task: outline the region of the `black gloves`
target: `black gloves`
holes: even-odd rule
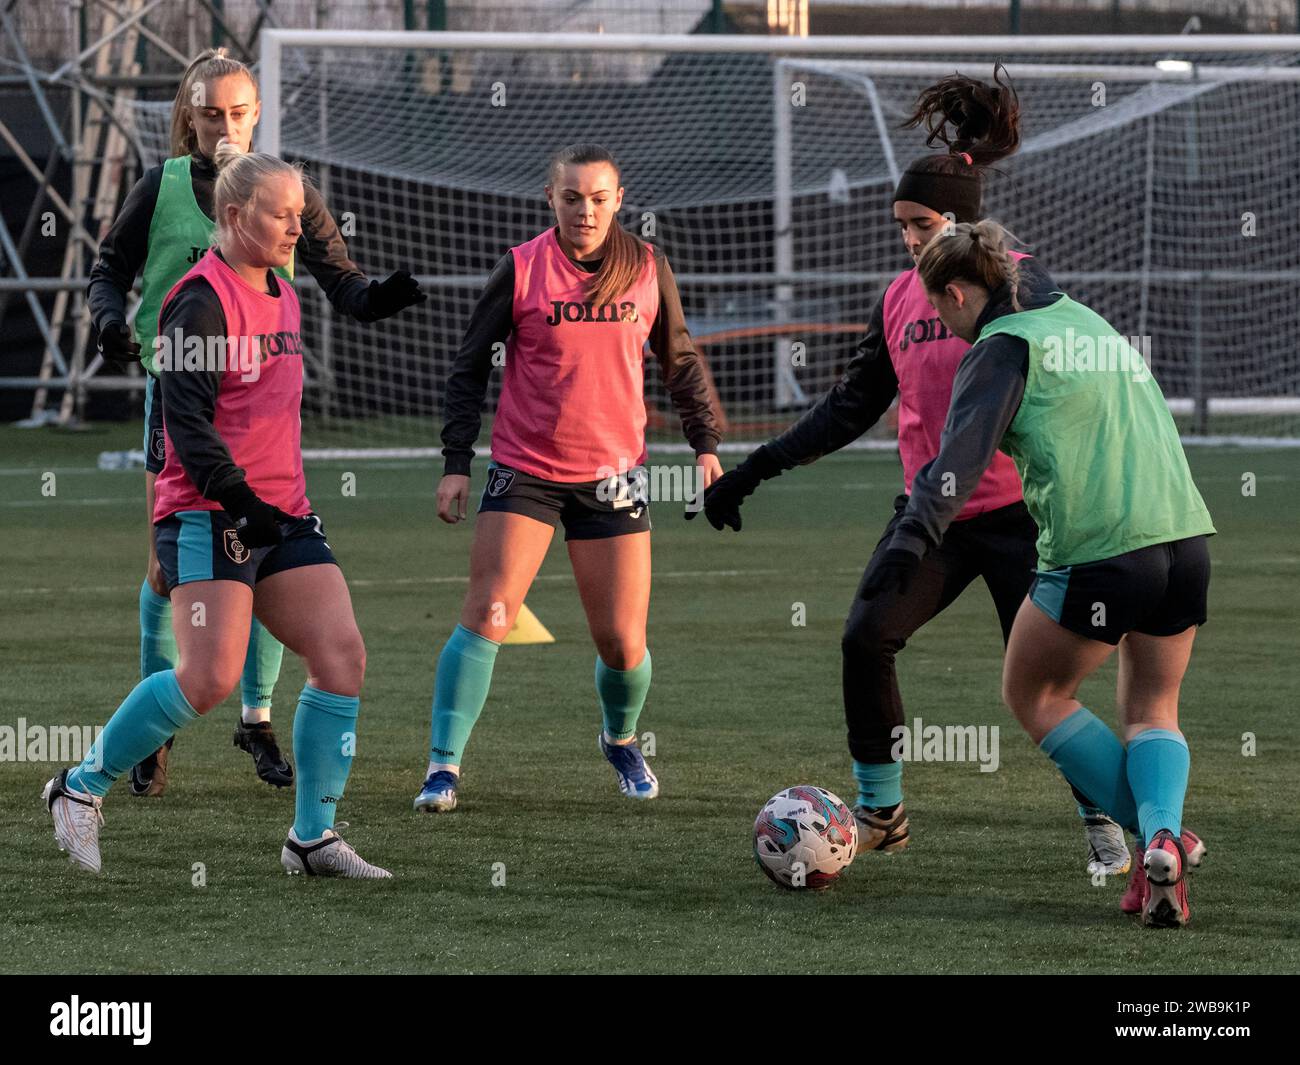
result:
[[[741,529],[740,505],[757,487],[762,480],[744,469],[743,465],[725,473],[704,491],[703,509],[711,525],[720,532],[727,525],[737,532]],[[697,511],[688,510],[685,516],[689,520],[693,519]]]
[[[720,531],[727,525],[737,532],[741,529],[740,507],[744,499],[751,495],[762,481],[780,475],[782,467],[765,445],[753,452],[747,459],[734,469],[725,473],[704,491],[703,508],[711,526]],[[698,512],[688,510],[685,516],[689,521]]]
[[[225,511],[234,521],[239,541],[247,548],[267,547],[279,544],[283,541],[283,534],[279,526],[279,522],[290,522],[296,519],[259,498],[246,482],[241,480],[225,490],[218,499]]]
[[[106,364],[120,370],[124,370],[140,359],[141,345],[135,341],[132,330],[123,322],[114,321],[108,324],[100,331],[98,341],[98,351]]]
[[[871,568],[859,592],[859,598],[869,600],[878,596],[893,594],[900,596],[906,595],[921,564],[921,557],[907,550],[896,548],[888,548]]]
[[[375,321],[389,317],[414,304],[424,301],[428,294],[421,290],[418,282],[407,270],[394,271],[384,282],[372,281],[367,291],[367,311],[371,320]]]

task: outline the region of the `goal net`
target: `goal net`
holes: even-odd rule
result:
[[[377,325],[361,325],[331,313],[317,286],[303,278],[305,341],[310,353],[303,442],[315,449],[436,448],[443,385],[486,274],[500,256],[553,222],[542,194],[547,158],[564,143],[593,140],[609,147],[623,164],[623,224],[664,249],[677,275],[691,331],[709,362],[733,443],[758,443],[786,425],[838,379],[884,286],[910,264],[891,216],[891,195],[901,169],[926,150],[921,133],[897,128],[924,86],[955,70],[989,80],[995,58],[1004,61],[1022,101],[1024,146],[989,178],[984,209],[1027,243],[1068,293],[1096,308],[1124,335],[1149,338],[1150,362],[1188,439],[1300,440],[1300,137],[1300,38],[967,38],[944,42],[939,55],[933,39],[692,37],[263,31],[261,148],[304,161],[345,232],[355,260],[373,277],[404,267],[421,276],[431,295],[421,308]],[[683,442],[652,359],[646,361],[652,440]],[[482,452],[501,375],[490,387]],[[884,421],[872,435],[883,443],[893,435]]]

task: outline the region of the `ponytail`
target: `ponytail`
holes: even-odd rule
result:
[[[994,220],[987,219],[974,223],[960,223],[929,242],[922,251],[917,263],[917,271],[926,291],[939,294],[952,282],[961,281],[981,286],[991,293],[1005,283],[1010,286],[1013,310],[1022,311],[1017,294],[1020,277],[1018,263],[1007,251],[1007,239],[1016,239]]]
[[[983,167],[1013,154],[1020,145],[1020,108],[1017,94],[1006,75],[1005,66],[995,62],[993,85],[957,73],[944,78],[922,92],[912,113],[899,128],[913,128],[923,124],[927,130],[926,146],[932,148],[942,142],[950,156],[970,155],[969,165]]]
[[[981,217],[984,174],[991,164],[1013,154],[1020,146],[1020,109],[1018,97],[1001,63],[996,63],[993,85],[959,74],[949,75],[922,92],[911,115],[898,128],[926,127],[926,145],[932,148],[941,143],[947,151],[914,159],[901,178],[893,199],[917,202],[940,214],[948,214],[960,222],[974,222]]]

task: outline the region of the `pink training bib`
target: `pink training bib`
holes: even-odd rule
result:
[[[303,374],[299,300],[291,284],[279,278],[279,297],[256,291],[211,250],[164,297],[163,309],[186,280],[199,275],[207,280],[219,296],[227,325],[224,358],[213,423],[251,489],[266,502],[294,516],[305,516],[311,509],[306,495],[301,450],[301,406]],[[165,465],[155,484],[154,522],[180,510],[220,510],[220,504],[204,497],[186,474],[168,434]],[[182,338],[179,351],[175,335],[167,339],[176,358],[203,360],[194,364],[207,367],[223,357],[217,345],[202,343],[206,338]],[[169,415],[164,403],[164,427]],[[159,366],[160,375],[172,371]]]
[[[492,430],[491,449],[493,460],[545,479],[566,483],[588,482],[643,463],[646,458],[643,350],[658,311],[658,279],[652,250],[646,250],[646,265],[637,281],[615,302],[594,307],[587,294],[593,275],[578,269],[561,250],[553,228],[512,250],[515,272],[513,330],[507,344],[502,392]]]
[[[915,267],[899,275],[887,289],[883,310],[885,339],[899,385],[898,438],[906,491],[910,494],[915,474],[938,455],[957,368],[971,345],[949,333],[927,299]],[[1023,498],[1019,476],[1010,457],[999,450],[975,490],[955,519],[962,520],[1015,503]],[[1021,253],[1011,252],[1017,259],[1026,257]]]

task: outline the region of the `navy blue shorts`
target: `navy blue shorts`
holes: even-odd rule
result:
[[[563,523],[566,541],[599,539],[651,530],[648,473],[643,465],[629,469],[624,475],[588,482],[569,483],[550,481],[494,462],[489,465],[487,480],[478,509],[479,513],[495,511],[521,514],[555,527],[559,523]]]
[[[240,542],[232,519],[222,510],[188,510],[174,513],[155,524],[155,547],[168,591],[179,585],[197,581],[216,580],[238,581],[252,587],[259,581],[279,572],[295,568],[326,563],[337,565],[319,518],[313,514],[279,523],[285,540],[279,545],[249,549]]]
[[[1077,635],[1115,645],[1130,631],[1156,636],[1173,636],[1192,626],[1204,625],[1207,618],[1207,596],[1210,571],[1207,536],[1202,535],[1151,546],[1095,562],[1037,571],[1029,592],[1030,600],[1052,619]]]

